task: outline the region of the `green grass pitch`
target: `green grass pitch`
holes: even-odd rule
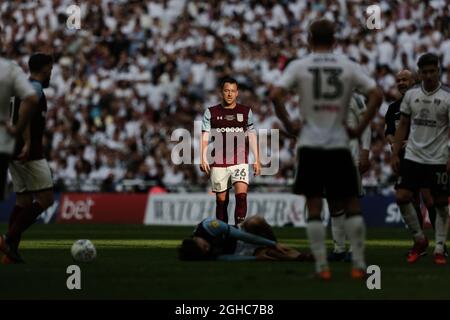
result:
[[[368,290],[365,281],[351,280],[349,276],[350,264],[342,262],[332,264],[333,279],[329,282],[324,283],[312,278],[313,263],[275,262],[182,262],[177,260],[176,249],[181,239],[191,234],[193,227],[166,227],[123,225],[35,225],[27,232],[21,246],[21,252],[27,263],[23,265],[0,265],[0,299],[200,299],[385,299],[450,299],[450,266],[436,266],[432,260],[432,242],[426,256],[413,265],[406,264],[406,252],[411,243],[407,231],[403,229],[368,229],[367,242],[367,263],[381,266],[381,290]],[[67,266],[74,264],[70,254],[70,248],[75,239],[92,239],[97,248],[98,256],[92,264],[81,264],[81,290],[67,290]],[[304,229],[288,228],[275,228],[275,233],[282,242],[301,250],[307,250],[307,243]],[[0,231],[5,231],[6,225],[2,224]],[[434,235],[428,230],[428,236],[432,239]]]

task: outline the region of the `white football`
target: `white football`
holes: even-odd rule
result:
[[[74,260],[78,262],[91,262],[96,258],[97,252],[96,254],[96,249],[94,245],[91,241],[86,239],[81,239],[83,240],[78,240],[74,242],[71,249],[71,253]]]

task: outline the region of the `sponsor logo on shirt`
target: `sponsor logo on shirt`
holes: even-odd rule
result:
[[[228,132],[242,132],[245,130],[241,127],[228,127],[224,128],[216,128],[216,131],[221,133]]]
[[[419,111],[419,118],[414,119],[413,122],[415,125],[420,126],[436,127],[437,125],[437,121],[435,120],[428,120],[428,119],[430,115],[430,111],[427,109],[424,108]]]
[[[421,109],[419,113],[419,117],[425,119],[427,119],[429,116],[430,111],[427,109]]]
[[[217,220],[213,220],[212,222],[211,220],[210,227],[214,228],[218,228],[219,226],[219,222]]]
[[[226,115],[225,118],[225,120],[230,121],[236,120],[235,119],[235,115]]]
[[[413,121],[414,125],[421,126],[436,127],[437,125],[437,121],[433,120],[421,119],[414,119]]]
[[[315,57],[313,60],[313,62],[318,62],[316,63],[325,62],[336,62],[336,59],[333,57],[329,57],[325,56],[323,57]]]

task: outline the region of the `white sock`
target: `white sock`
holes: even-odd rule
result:
[[[326,249],[325,244],[326,230],[321,220],[311,220],[313,221],[308,221],[307,226],[307,233],[310,244],[310,247],[315,259],[315,265],[317,273],[322,271],[328,268],[328,265],[326,257]]]
[[[405,223],[413,235],[413,236],[416,241],[419,240],[423,240],[425,236],[424,235],[423,230],[421,229],[419,221],[415,210],[413,205],[409,202],[410,203],[399,205],[400,210]]]
[[[361,215],[349,216],[345,221],[345,228],[346,234],[350,242],[352,250],[353,267],[358,268],[365,270],[366,266],[364,255],[365,228],[363,217]]]
[[[332,236],[334,243],[334,252],[338,253],[345,252],[345,216],[346,215],[342,214],[338,216],[331,216],[331,228]]]
[[[436,207],[435,233],[435,241],[436,241],[434,254],[435,253],[443,253],[444,251],[444,245],[447,239],[448,229],[448,217],[449,213],[448,210],[448,206],[443,206],[445,207]]]

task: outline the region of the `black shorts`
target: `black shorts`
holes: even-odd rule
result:
[[[325,194],[328,199],[345,198],[358,196],[359,191],[357,173],[350,151],[346,149],[334,149],[328,150],[304,147],[299,149],[298,156],[297,170],[293,188],[294,194],[301,194],[307,197],[323,197]]]
[[[414,192],[422,188],[429,189],[433,195],[448,195],[449,189],[449,179],[445,164],[440,165],[432,164],[422,164],[406,159],[401,161],[400,172],[397,183],[397,189],[406,189]]]
[[[8,166],[10,158],[9,155],[4,154],[0,153],[0,201],[3,201],[6,195],[5,193],[6,191],[7,174]]]

